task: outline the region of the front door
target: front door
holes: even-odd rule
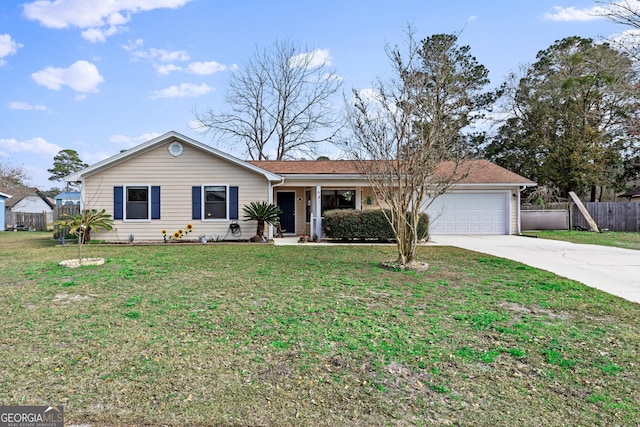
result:
[[[290,234],[288,233],[295,234],[295,192],[277,192],[276,198],[277,200],[277,205],[281,210],[280,218],[281,226],[285,233]]]

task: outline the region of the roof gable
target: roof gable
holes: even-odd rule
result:
[[[31,196],[35,196],[40,198],[51,208],[55,207],[55,203],[35,187],[20,187],[12,190],[12,195],[5,202],[6,207],[11,208],[27,197]]]
[[[94,164],[82,170],[68,176],[63,179],[68,182],[76,182],[80,181],[84,178],[126,161],[153,149],[160,145],[175,141],[195,148],[236,165],[264,176],[268,181],[281,181],[281,177],[269,171],[247,162],[190,138],[174,131],[170,131],[160,136]]]
[[[626,192],[618,195],[617,197],[637,198],[640,197],[640,188],[635,188],[637,189],[633,189]]]

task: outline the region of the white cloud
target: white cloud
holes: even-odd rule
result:
[[[2,149],[17,153],[26,152],[36,154],[40,156],[51,157],[59,153],[62,149],[58,145],[49,143],[44,139],[40,137],[36,137],[25,141],[19,141],[15,139],[6,139],[0,138],[0,149]]]
[[[166,63],[177,61],[188,61],[190,58],[189,54],[185,51],[181,50],[172,51],[164,49],[152,48],[146,50],[142,49],[143,40],[138,40],[134,43],[130,43],[124,46],[125,50],[129,51],[131,56],[135,60],[143,60],[156,61]]]
[[[144,41],[143,39],[137,39],[134,41],[129,40],[127,44],[123,45],[124,49],[129,52],[137,50],[142,48]]]
[[[364,100],[371,103],[372,102],[381,102],[382,99],[380,93],[375,90],[376,89],[370,88],[364,88],[366,89],[361,89],[359,92],[360,97]]]
[[[119,134],[113,135],[109,138],[109,141],[114,143],[123,145],[128,148],[130,148],[155,138],[162,134],[155,132],[148,132],[135,137],[128,136]]]
[[[305,67],[312,68],[317,67],[323,65],[331,65],[331,59],[328,49],[315,49],[314,51],[300,54],[290,58],[289,63],[289,67]]]
[[[155,66],[157,73],[161,75],[168,75],[173,72],[176,71],[181,71],[182,67],[174,65],[175,64],[168,64],[164,65],[159,65]]]
[[[205,83],[199,85],[188,83],[183,83],[178,86],[172,86],[158,91],[154,91],[151,96],[151,99],[166,98],[195,97],[207,94],[214,89]]]
[[[90,165],[98,162],[108,158],[114,155],[113,153],[108,153],[102,150],[96,151],[89,151],[83,150],[80,154],[81,159],[86,163]]]
[[[73,0],[37,0],[24,5],[23,12],[28,19],[36,21],[47,28],[62,29],[73,27],[83,29],[82,37],[92,42],[103,41],[109,36],[124,30],[124,26],[131,20],[131,15],[160,8],[180,8],[192,0],[121,0],[99,1]]]
[[[23,47],[23,45],[13,40],[9,34],[0,34],[0,66],[4,65],[5,62],[3,58],[7,56],[15,54],[19,48]]]
[[[543,15],[544,20],[559,21],[588,21],[601,19],[605,11],[604,7],[596,6],[590,8],[580,9],[572,6],[570,7],[553,6],[553,12],[548,12]]]
[[[199,75],[210,75],[227,69],[227,67],[214,61],[210,61],[206,62],[193,62],[189,64],[186,70],[187,72]]]
[[[122,32],[122,28],[115,26],[110,26],[106,29],[98,28],[90,28],[81,32],[81,36],[85,39],[93,43],[98,42],[105,42],[107,37]]]
[[[26,102],[20,101],[14,101],[9,103],[8,108],[14,110],[40,111],[49,111],[49,109],[46,105],[40,104],[31,104]]]
[[[43,70],[32,73],[32,78],[39,84],[53,90],[59,90],[63,86],[68,86],[77,92],[86,93],[98,92],[97,86],[104,81],[97,68],[94,64],[83,60],[74,62],[71,66],[67,68],[47,67]]]
[[[635,52],[640,48],[640,29],[628,29],[621,33],[613,34],[607,37],[607,41],[615,48],[626,51],[630,51]]]
[[[209,75],[232,68],[237,68],[237,66],[228,67],[215,61],[201,62],[191,62],[188,66],[184,67],[175,64],[175,62],[184,62],[190,59],[188,52],[181,50],[170,50],[155,48],[143,49],[144,41],[141,39],[129,42],[122,47],[131,54],[130,55],[133,61],[144,60],[151,62],[157,73],[161,75],[168,75],[174,72],[182,71],[193,74],[202,75]]]

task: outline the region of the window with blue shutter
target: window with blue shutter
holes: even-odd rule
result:
[[[227,186],[223,184],[221,185],[192,186],[192,219],[215,220],[237,220],[239,217],[239,205],[238,196],[239,190],[237,186]]]
[[[160,186],[151,186],[151,219],[160,219]]]
[[[236,221],[239,217],[239,200],[238,196],[239,191],[239,187],[235,186],[233,187],[229,187],[229,218]]]
[[[113,216],[114,220],[123,220],[123,186],[114,187],[114,212]]]
[[[201,194],[202,188],[201,186],[192,186],[192,219],[201,219],[201,215],[202,210],[201,208],[202,198]]]
[[[138,220],[161,219],[161,199],[160,186],[138,186],[140,185],[126,186],[118,186],[114,187],[114,212],[113,216],[114,220]]]

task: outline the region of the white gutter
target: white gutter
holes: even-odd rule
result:
[[[284,177],[280,177],[280,182],[275,184],[271,184],[271,181],[269,181],[268,203],[273,205],[274,201],[274,189],[284,184],[285,180],[285,178]],[[269,239],[273,239],[273,226],[269,226],[268,237]]]
[[[268,203],[273,203],[273,199],[274,191],[275,188],[281,186],[285,183],[285,179],[284,177],[280,177],[281,181],[278,183],[272,185],[270,184],[269,198]],[[270,183],[272,182],[270,181],[269,181]]]

